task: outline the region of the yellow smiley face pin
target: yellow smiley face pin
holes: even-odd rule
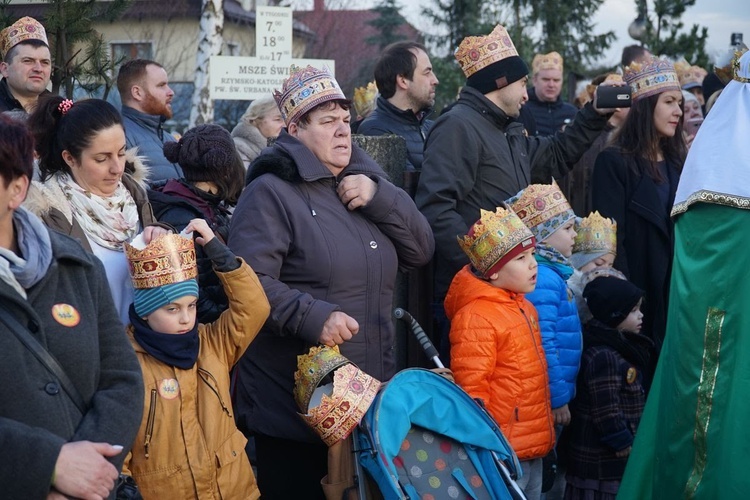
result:
[[[67,327],[76,327],[80,322],[80,313],[71,305],[63,303],[56,304],[52,307],[51,312],[54,319],[60,324]]]

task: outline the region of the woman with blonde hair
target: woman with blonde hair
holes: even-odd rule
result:
[[[268,139],[277,137],[284,126],[281,114],[272,96],[268,96],[254,100],[231,133],[234,142],[246,169],[267,144]]]

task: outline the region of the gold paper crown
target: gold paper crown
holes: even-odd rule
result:
[[[576,235],[574,244],[573,253],[596,253],[600,252],[616,254],[616,232],[617,226],[614,220],[601,216],[597,210],[587,217],[580,220],[576,227]]]
[[[348,359],[340,354],[338,347],[319,346],[310,348],[307,354],[297,356],[297,362],[298,370],[294,373],[295,387],[293,393],[295,401],[302,412],[306,414],[313,393],[323,379],[339,367],[351,363]]]
[[[573,210],[565,196],[553,179],[551,184],[534,184],[530,185],[508,201],[516,213],[531,230],[538,242],[544,241],[553,233],[567,222],[575,217]]]
[[[327,67],[320,70],[309,65],[303,69],[293,64],[290,68],[290,76],[283,82],[281,92],[277,89],[274,93],[274,97],[287,126],[292,123],[296,123],[300,117],[316,106],[324,102],[334,100],[347,100],[339,85]]]
[[[707,76],[707,71],[699,66],[689,66],[689,67],[681,71],[677,69],[678,76],[681,87],[687,90],[688,89],[701,86],[704,78]]]
[[[484,276],[488,277],[500,269],[515,248],[521,245],[522,250],[533,246],[533,234],[518,216],[511,210],[506,210],[501,207],[497,207],[494,213],[480,208],[480,220],[473,225],[466,236],[457,237],[459,245],[469,258],[473,267]]]
[[[363,118],[367,116],[373,111],[378,91],[375,81],[373,81],[368,83],[366,87],[359,87],[355,88],[353,102],[357,115]]]
[[[665,59],[650,56],[645,59],[643,63],[637,62],[632,63],[624,69],[623,78],[631,87],[632,101],[640,100],[639,99],[671,90],[681,90],[678,77],[673,64]]]
[[[333,391],[331,395],[323,394],[319,405],[308,410],[308,414],[301,414],[302,419],[317,432],[326,445],[330,446],[347,437],[360,422],[372,403],[380,387],[381,383],[352,364],[347,364],[335,370],[333,377]]]
[[[532,63],[532,74],[535,74],[542,70],[555,69],[563,71],[563,59],[558,52],[553,51],[547,54],[538,54],[534,56]]]
[[[176,234],[159,236],[143,249],[139,249],[125,242],[125,253],[128,260],[132,282],[135,289],[148,289],[185,281],[197,277],[197,264],[193,240]]]
[[[33,18],[28,16],[20,19],[10,26],[3,29],[0,33],[0,57],[4,58],[8,51],[23,41],[32,40],[39,40],[48,46],[48,40],[46,35],[46,31],[42,24]]]
[[[464,38],[459,46],[456,50],[454,55],[467,78],[488,66],[504,59],[519,55],[506,29],[502,26],[498,24],[488,36],[471,36]]]

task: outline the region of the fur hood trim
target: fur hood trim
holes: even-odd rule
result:
[[[302,182],[302,178],[299,173],[297,167],[292,158],[278,150],[274,150],[273,152],[260,155],[251,165],[246,176],[246,185],[256,178],[267,173],[271,173],[287,182],[294,183]]]
[[[146,163],[146,157],[138,155],[138,147],[136,146],[125,151],[126,164],[125,171],[130,177],[134,181],[146,191],[149,187],[148,183],[149,181],[151,172],[150,168]]]

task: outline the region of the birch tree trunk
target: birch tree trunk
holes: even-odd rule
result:
[[[223,0],[202,0],[202,12],[199,31],[199,41],[197,53],[193,96],[189,124],[190,128],[200,124],[212,122],[214,117],[214,109],[212,100],[210,99],[209,64],[210,57],[221,53],[223,42],[223,25],[224,21]]]

